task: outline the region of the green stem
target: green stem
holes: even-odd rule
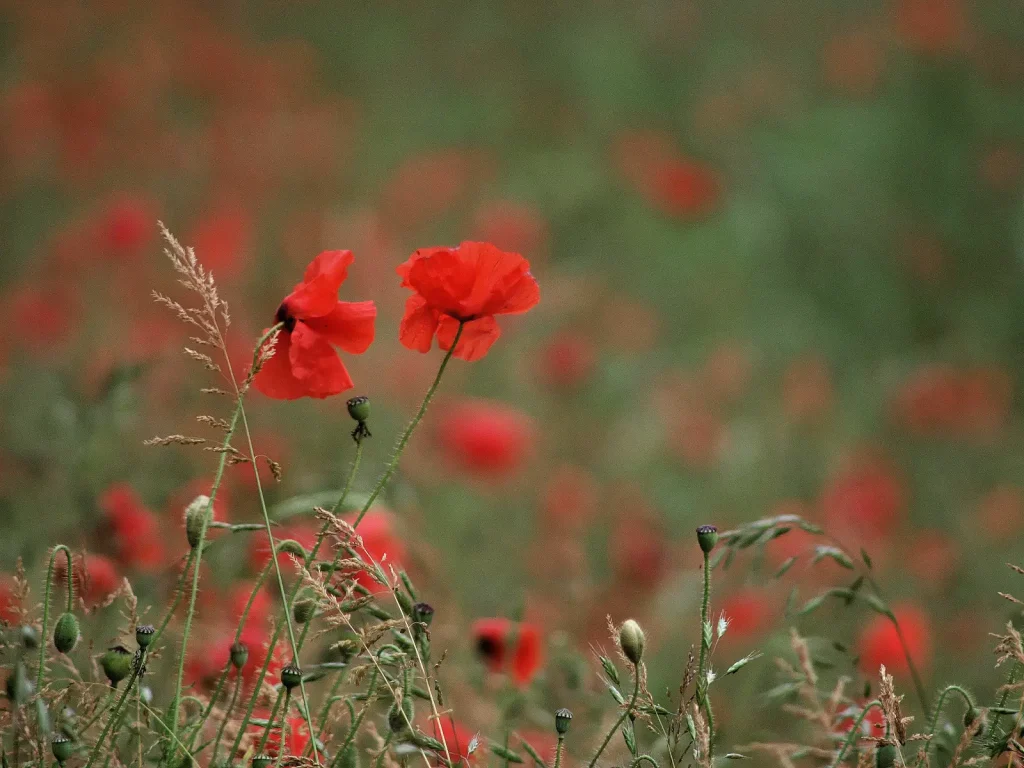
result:
[[[234,709],[241,688],[242,676],[240,669],[236,675],[236,679],[229,705],[222,718],[215,738],[212,757],[210,763],[211,766],[216,765],[218,751],[226,725]]]
[[[710,552],[703,552],[703,592],[701,608],[701,643],[696,691],[698,704],[705,710],[708,722],[709,734],[709,759],[713,757],[714,725],[714,719],[709,694],[708,667],[710,651],[710,602],[711,580]]]
[[[916,692],[924,712],[929,711],[929,700],[919,673],[913,659],[901,627],[894,614],[890,613],[889,617],[894,626],[915,687]]]
[[[174,592],[174,596],[164,616],[159,625],[151,643],[151,647],[155,647],[156,643],[163,634],[175,612],[184,594],[184,585],[195,555],[195,549],[190,549],[184,565],[176,583]]]
[[[345,698],[337,695],[337,692],[344,680],[346,670],[340,670],[336,677],[318,716],[319,726],[317,737],[322,740],[326,730],[327,722],[332,707],[335,702],[339,700],[349,701]],[[354,720],[354,712],[351,719]]]
[[[996,714],[993,721],[990,733],[991,733],[994,740],[997,736],[997,729],[1003,714],[1000,710],[1005,707],[1010,693],[1010,688],[1016,680],[1016,676],[1020,665],[1015,661],[1009,671],[1006,684],[1003,686],[1003,690],[998,704],[996,708]]]
[[[389,480],[397,467],[400,458],[408,441],[422,419],[438,387],[444,372],[460,340],[464,327],[464,323],[460,322],[457,331],[450,347],[442,361],[436,375],[412,421],[408,424],[400,439],[388,465],[379,479],[353,524],[355,529],[361,521]]]
[[[385,739],[380,751],[377,756],[374,763],[374,768],[381,768],[383,763],[383,759],[387,752],[393,738],[393,732],[389,731],[389,732]]]
[[[946,686],[940,693],[929,726],[928,734],[929,738],[925,743],[925,747],[918,765],[922,765],[926,759],[937,730],[939,718],[942,712],[947,697],[952,693],[956,693],[960,695],[966,704],[968,712],[975,710],[975,705],[970,693],[960,686],[954,684]]]
[[[48,645],[48,625],[51,589],[57,554],[63,551],[67,560],[67,611],[71,613],[73,606],[73,568],[71,551],[66,545],[58,544],[53,549],[50,555],[44,592],[42,628],[39,646],[39,655],[36,686],[36,691],[41,693],[45,672],[45,655]]]
[[[105,739],[113,724],[119,720],[120,711],[138,677],[139,670],[145,662],[146,653],[144,649],[139,662],[133,665],[132,670],[124,690],[118,699],[104,728],[94,744],[85,767],[90,768],[98,755]]]
[[[557,742],[554,764],[554,768],[561,768],[562,757],[564,750],[564,734],[558,733]]]
[[[657,762],[651,755],[645,754],[641,754],[634,758],[630,764],[630,768],[638,768],[641,763],[645,761],[649,762],[652,768],[660,768]]]
[[[279,690],[267,722],[257,749],[257,754],[262,753],[268,741],[274,725],[280,705],[284,697],[284,690]]]
[[[638,664],[634,666],[633,672],[635,680],[634,691],[628,704],[608,733],[601,745],[592,758],[587,768],[593,768],[614,735],[630,713],[634,707],[640,691],[641,675],[641,671]]]
[[[856,719],[848,735],[830,766],[830,768],[838,768],[845,756],[846,752],[852,744],[854,744],[860,732],[860,728],[864,719],[869,711],[874,708],[882,709],[881,703],[876,699],[864,707]]]

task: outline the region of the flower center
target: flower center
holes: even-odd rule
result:
[[[275,323],[282,323],[286,332],[293,332],[296,323],[296,319],[289,312],[285,303],[282,303],[279,307],[275,315]]]

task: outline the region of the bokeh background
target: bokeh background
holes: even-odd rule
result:
[[[166,590],[183,547],[182,508],[208,485],[216,458],[199,450],[141,447],[153,434],[203,433],[195,414],[225,415],[225,402],[197,393],[217,380],[181,353],[189,332],[150,298],[153,289],[179,295],[159,240],[158,218],[199,254],[232,307],[231,341],[241,362],[309,261],[323,248],[352,248],[357,258],[340,298],[378,302],[377,341],[366,355],[345,358],[360,393],[373,399],[373,432],[358,487],[368,488],[440,361],[400,347],[396,336],[404,295],[393,270],[414,248],[480,238],[526,255],[541,286],[542,303],[527,316],[502,319],[504,337],[480,363],[454,363],[387,496],[381,539],[443,610],[449,648],[473,680],[471,621],[480,617],[521,617],[541,627],[551,663],[605,638],[605,615],[643,620],[651,640],[652,691],[674,684],[698,629],[696,524],[733,525],[770,514],[801,513],[872,556],[878,581],[899,609],[926,680],[995,684],[988,634],[1021,614],[996,594],[1016,586],[1004,563],[1024,556],[1024,454],[1019,396],[1024,300],[1020,282],[1024,244],[1024,5],[1006,0],[651,2],[71,2],[0,3],[0,290],[5,311],[0,336],[0,565],[9,578],[19,556],[36,576],[48,546],[59,540],[88,551],[100,593],[127,574],[144,602]],[[779,580],[773,569],[814,544],[796,530],[720,574],[715,603],[733,619],[720,664],[751,650],[778,651],[790,622],[817,639],[822,663],[861,679],[883,659],[904,676],[893,639],[863,607],[828,604],[811,617],[784,616],[793,588],[801,601],[850,575],[803,558]],[[261,474],[285,535],[309,536],[308,495],[339,488],[353,453],[344,398],[278,404],[254,394],[248,407],[258,449],[284,465],[283,481]],[[258,542],[235,537],[213,552],[203,594],[212,608],[242,588],[259,563]],[[776,671],[766,659],[724,682],[723,739],[752,740],[773,727],[767,714],[739,734],[730,720],[763,705],[748,692],[771,685]],[[217,515],[236,522],[260,519],[251,467],[231,468]],[[224,633],[214,610],[199,607],[204,633]]]

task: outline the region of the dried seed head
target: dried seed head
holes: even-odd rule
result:
[[[132,652],[120,645],[109,648],[100,658],[100,665],[113,688],[130,673],[133,657]]]
[[[241,669],[246,663],[248,659],[249,651],[246,644],[240,641],[234,643],[230,649],[230,660],[232,665],[237,669]]]
[[[566,708],[560,708],[555,713],[555,727],[556,731],[559,736],[564,736],[569,730],[573,716],[571,711]]]
[[[70,612],[65,612],[59,618],[55,626],[53,638],[54,644],[57,650],[61,653],[67,654],[74,648],[77,643],[80,634],[78,621],[75,615]]]
[[[369,397],[364,396],[360,396],[349,399],[347,403],[348,412],[352,419],[358,422],[364,422],[369,419],[371,410]]]
[[[696,529],[697,536],[699,545],[702,551],[706,554],[711,552],[717,544],[718,538],[718,532],[717,527],[710,525],[702,525]]]
[[[63,765],[68,758],[73,754],[73,743],[68,737],[62,734],[58,734],[51,740],[51,749],[54,757],[59,764]]]
[[[155,637],[156,631],[155,626],[147,624],[145,625],[138,625],[136,628],[136,641],[140,648],[144,649],[149,647]]]
[[[281,674],[281,682],[286,690],[290,690],[302,683],[302,671],[296,664],[291,664],[282,669]]]
[[[203,528],[211,507],[211,499],[205,495],[199,495],[185,509],[185,519],[186,535],[190,547],[194,549],[198,546],[203,533]]]
[[[642,658],[646,640],[643,630],[635,620],[629,619],[624,622],[619,631],[619,644],[623,653],[629,661],[635,665],[639,664]]]

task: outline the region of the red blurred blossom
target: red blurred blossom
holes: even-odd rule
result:
[[[961,369],[945,364],[933,364],[920,367],[903,383],[892,404],[893,417],[916,433],[923,435],[939,435],[969,437],[982,439],[991,437],[1000,431],[1008,420],[1013,396],[1013,386],[1009,374],[1003,369],[993,366],[985,366]]]
[[[884,664],[888,672],[896,676],[909,675],[909,667],[896,628],[888,618],[877,614],[863,628],[857,642],[860,667],[865,674],[873,677],[877,675],[880,665]],[[920,669],[930,666],[932,648],[930,622],[924,611],[915,605],[904,604],[892,607],[894,614],[901,628],[914,664]]]
[[[18,600],[16,588],[12,580],[8,577],[0,577],[0,621],[9,623],[14,623],[20,620],[20,601]]]
[[[253,236],[253,220],[247,209],[239,203],[226,202],[205,213],[196,223],[190,234],[184,241],[192,243],[196,253],[206,268],[219,278],[231,278],[241,271],[251,247]]]
[[[436,739],[446,744],[453,766],[466,761],[472,764],[483,751],[479,749],[470,754],[469,747],[476,733],[461,723],[454,721],[451,715],[445,715],[435,720],[431,720],[429,725],[424,727],[425,732],[432,733]]]
[[[782,389],[783,407],[788,419],[795,423],[808,423],[818,421],[831,410],[833,401],[833,387],[831,373],[826,361],[817,356],[808,356],[791,361],[787,366],[783,375]]]
[[[430,351],[435,335],[442,350],[450,350],[461,321],[465,325],[453,356],[469,361],[481,359],[501,334],[495,315],[525,313],[539,302],[539,286],[530,272],[529,262],[518,253],[504,252],[492,244],[466,241],[454,248],[437,247],[417,250],[409,259],[397,268],[403,287],[414,291],[407,301],[400,329],[400,341],[405,347],[424,353]]]
[[[221,630],[214,632],[203,645],[190,648],[185,664],[185,681],[206,691],[212,690],[223,671],[229,663],[236,631],[234,627],[226,626]],[[246,662],[241,668],[242,680],[246,686],[253,684],[266,659],[267,646],[270,636],[265,624],[256,624],[251,615],[240,635],[239,641],[245,645],[248,651]],[[280,641],[269,664],[266,680],[272,680],[285,665],[286,647]],[[231,675],[237,674],[233,668]]]
[[[592,376],[597,360],[597,354],[593,342],[582,334],[566,331],[555,334],[540,349],[539,366],[541,377],[547,385],[555,389],[568,390],[574,389],[582,385]]]
[[[861,734],[867,737],[880,737],[884,735],[885,723],[884,712],[878,707],[873,707],[865,716],[861,723]],[[852,730],[861,710],[870,701],[862,700],[856,706],[852,706],[838,713],[835,731],[839,734],[847,734]]]
[[[382,565],[385,574],[390,574],[390,567],[401,568],[406,555],[405,544],[397,534],[394,517],[389,511],[375,506],[369,510],[360,522],[356,531],[362,542],[360,555]],[[388,589],[387,587],[378,583],[366,571],[355,574],[355,580],[364,587],[374,592]],[[353,517],[349,522],[355,522]]]
[[[509,674],[514,682],[520,686],[527,686],[544,664],[544,650],[541,630],[536,626],[525,622],[517,623],[505,618],[484,618],[474,622],[471,630],[477,651],[490,671],[494,673]]]
[[[137,195],[121,194],[108,201],[101,212],[97,225],[97,244],[101,251],[101,255],[107,259],[121,261],[141,256],[144,250],[152,241],[156,233],[157,220],[159,216],[156,203],[146,197]]]
[[[826,42],[821,56],[824,81],[828,86],[846,96],[860,98],[872,95],[879,85],[885,64],[884,49],[878,36],[864,31],[854,30],[835,35]]]
[[[310,521],[299,521],[278,526],[273,529],[273,536],[276,545],[284,540],[291,539],[296,541],[308,552],[315,544],[318,534],[318,527]],[[249,567],[254,572],[260,572],[271,559],[271,550],[266,531],[254,532],[250,539],[249,552]]]
[[[32,283],[25,283],[8,290],[2,300],[10,316],[24,319],[26,321],[11,325],[7,333],[18,346],[36,351],[47,350],[66,341],[75,324],[80,302],[67,286]]]
[[[594,476],[583,468],[565,464],[555,469],[542,491],[541,507],[546,522],[558,529],[574,529],[584,526],[594,515],[598,502],[598,488]]]
[[[535,425],[530,417],[504,403],[480,399],[470,399],[446,407],[437,427],[439,442],[446,453],[462,470],[477,476],[494,479],[513,473],[522,466],[532,449],[536,438]]]
[[[285,747],[284,755],[301,756],[310,742],[308,725],[302,716],[293,716],[288,718],[287,723]],[[265,746],[265,753],[275,757],[279,754],[281,741],[281,728],[277,726],[272,729]],[[262,735],[263,727],[254,730],[257,735]],[[270,717],[268,712],[265,717]]]
[[[942,531],[925,529],[916,531],[913,535],[913,544],[903,555],[904,564],[923,586],[931,590],[942,589],[956,573],[959,567],[960,547],[955,539]]]
[[[848,533],[861,542],[870,542],[890,535],[901,522],[906,509],[906,490],[903,482],[893,467],[884,459],[869,455],[857,455],[849,458],[830,478],[823,490],[820,502],[827,529],[841,536]]]
[[[631,510],[620,517],[609,539],[610,558],[617,584],[626,587],[649,589],[657,585],[668,571],[670,554],[664,530],[651,513],[640,510]]]
[[[166,559],[164,540],[161,534],[159,521],[154,513],[144,505],[141,499],[131,486],[125,483],[119,483],[108,488],[100,497],[99,504],[113,535],[113,542],[121,566],[152,572],[160,568]]]
[[[643,191],[651,203],[666,214],[686,219],[701,219],[713,213],[719,206],[722,193],[722,183],[717,172],[708,165],[691,158],[678,158],[660,165],[653,170]]]
[[[1007,485],[1000,485],[985,494],[978,502],[969,525],[972,530],[980,531],[989,541],[1006,546],[1011,545],[1024,527],[1024,491],[1017,486]]]
[[[968,28],[965,5],[962,0],[897,0],[894,13],[894,23],[898,37],[905,46],[917,53],[935,55],[952,53],[962,45]]]
[[[731,593],[723,599],[719,606],[719,610],[724,613],[728,623],[728,628],[724,640],[747,638],[763,633],[768,629],[775,612],[772,599],[766,591],[747,587]]]
[[[354,259],[352,251],[324,251],[316,257],[306,270],[303,281],[283,301],[276,313],[275,322],[284,323],[273,354],[254,379],[255,388],[269,397],[280,399],[296,399],[302,397],[326,398],[351,388],[354,384],[333,346],[354,354],[363,353],[373,341],[376,307],[372,301],[356,302],[341,302],[336,296]]]
[[[411,228],[430,220],[446,212],[465,195],[474,179],[487,174],[488,160],[483,154],[467,150],[446,149],[409,157],[398,167],[384,188],[382,206],[388,219],[402,227]]]
[[[91,607],[104,602],[106,598],[118,589],[122,581],[115,563],[109,558],[100,554],[88,553],[84,555],[76,555],[73,559],[73,572],[72,576],[76,597],[81,597],[87,606]],[[55,564],[55,577],[58,582],[66,582],[67,575],[66,571],[67,567],[66,558],[58,557]]]
[[[547,224],[540,212],[534,207],[524,203],[505,200],[487,202],[477,209],[472,227],[473,235],[481,241],[493,243],[498,247],[514,252],[535,254],[543,248],[547,238]]]

